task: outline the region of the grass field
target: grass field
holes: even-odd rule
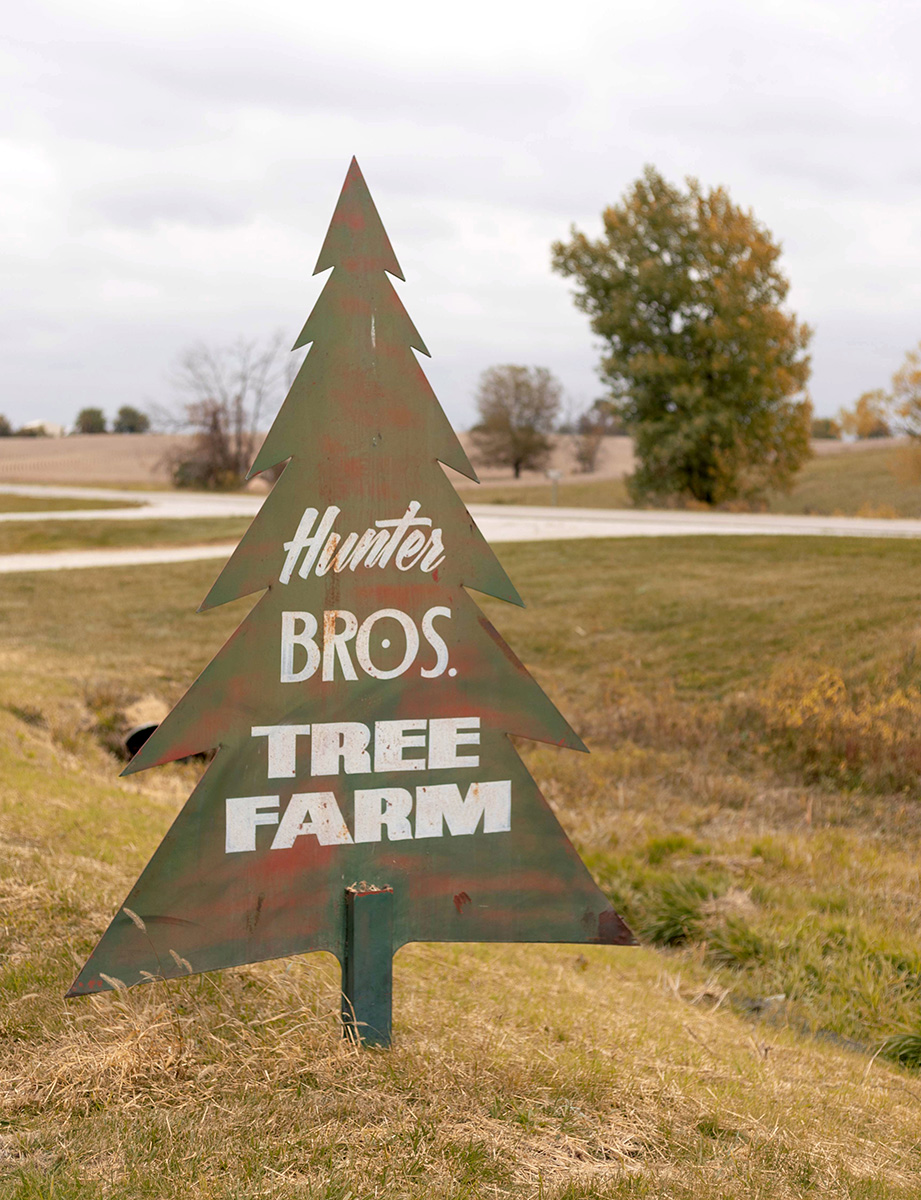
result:
[[[848,515],[921,517],[921,472],[919,468],[918,447],[909,445],[857,451],[814,458],[802,469],[792,493],[773,497],[770,503],[771,512],[812,512],[823,515],[838,513]]]
[[[47,511],[104,509],[134,507],[139,506],[129,501],[112,501],[93,499],[25,496],[16,494],[0,492],[0,512],[43,512]]]
[[[921,517],[921,470],[913,448],[887,447],[812,458],[802,469],[791,493],[770,495],[766,505],[767,511],[782,513],[801,513],[897,517]],[[597,479],[588,476],[559,480],[558,504],[578,507],[631,507],[626,485],[621,479]],[[550,505],[552,501],[552,486],[549,482],[525,486],[489,485],[462,489],[462,495],[467,503]]]
[[[99,549],[132,546],[177,546],[238,541],[249,524],[249,518],[224,518],[126,520],[32,521],[0,522],[0,554],[8,554],[77,549]]]
[[[767,507],[775,512],[855,515],[893,517],[921,517],[921,482],[912,482],[914,469],[905,449],[887,447],[812,459],[805,467],[791,495],[772,497]],[[152,519],[135,521],[82,521],[0,522],[0,554],[115,547],[184,545],[237,540],[248,525],[247,518],[215,518],[191,520]],[[630,507],[630,502],[623,479],[594,480],[589,477],[559,481],[558,504],[577,507]],[[547,505],[553,501],[550,483],[520,486],[488,484],[460,489],[465,503]],[[86,508],[98,502],[61,500],[56,506]],[[0,512],[6,501],[19,502],[20,498],[0,495]]]
[[[632,506],[623,479],[598,479],[574,477],[558,481],[558,502],[560,506],[626,508]],[[460,493],[466,504],[481,503],[548,506],[553,502],[552,483],[513,485],[486,484],[461,487]]]
[[[355,1052],[337,1034],[337,965],[323,954],[64,1003],[60,997],[191,788],[197,769],[179,764],[120,781],[110,739],[119,708],[148,693],[172,703],[242,618],[247,602],[194,615],[217,570],[214,564],[8,577],[0,590],[0,891],[3,898],[0,1024],[0,1195],[23,1200],[117,1197],[414,1197],[669,1198],[915,1197],[920,1193],[921,931],[917,920],[921,850],[920,556],[910,542],[692,538],[503,546],[500,555],[530,606],[522,612],[486,600],[483,605],[592,748],[590,757],[524,745],[526,761],[598,879],[642,936],[642,948],[409,946],[396,957],[395,1050]]]

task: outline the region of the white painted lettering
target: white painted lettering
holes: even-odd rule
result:
[[[459,747],[480,745],[480,718],[475,716],[407,719],[375,722],[373,726],[359,722],[339,722],[251,726],[251,736],[267,738],[267,779],[294,778],[297,774],[297,738],[311,736],[310,775],[317,776],[368,774],[374,772],[417,770],[426,767],[431,770],[450,770],[476,768],[480,761],[479,754],[458,754]],[[406,758],[403,751],[410,749],[423,750],[428,756]],[[369,748],[373,736],[375,745],[373,769]]]
[[[357,677],[346,643],[354,637],[358,628],[358,621],[354,614],[346,610],[329,610],[324,612],[323,664],[322,677],[323,681],[332,681],[335,677],[335,662],[337,657],[345,680],[355,681]],[[336,633],[336,622],[341,619],[343,623],[343,629]]]
[[[304,539],[303,546],[307,552],[298,570],[300,578],[307,578],[314,564],[322,552],[326,541],[341,510],[335,506],[328,506],[315,532],[311,537]],[[300,549],[296,548],[295,553],[295,559]]]
[[[331,532],[317,559],[315,567],[315,572],[316,576],[321,577],[328,573],[337,550],[341,541],[340,535]]]
[[[408,537],[399,547],[395,556],[395,564],[399,570],[405,571],[411,567],[417,559],[421,558],[428,541],[427,535],[417,528],[409,533]]]
[[[279,578],[281,583],[288,583],[301,551],[305,547],[312,526],[318,515],[318,510],[309,506],[304,510],[293,539],[284,544],[287,556]]]
[[[390,539],[390,534],[385,530],[366,529],[359,538],[348,564],[350,570],[354,571],[358,566],[363,565],[370,567],[376,565]]]
[[[369,726],[356,722],[314,724],[311,749],[311,775],[316,776],[330,776],[340,774],[340,760],[344,774],[363,774],[371,772],[371,760],[368,751],[371,735]]]
[[[387,608],[372,613],[359,624],[356,615],[346,610],[325,610],[322,614],[322,634],[318,636],[319,620],[313,613],[289,611],[282,612],[280,681],[284,683],[296,683],[311,678],[322,662],[322,679],[328,683],[339,676],[348,681],[357,681],[356,661],[364,674],[376,679],[392,679],[406,673],[417,659],[420,646],[420,632],[413,617],[399,609]],[[435,618],[451,619],[452,609],[442,606],[436,606],[424,612],[421,623],[422,636],[436,654],[432,667],[419,667],[419,674],[424,678],[440,677],[448,667],[449,653],[445,639],[435,628]],[[400,624],[405,645],[402,659],[393,667],[385,668],[374,662],[372,655],[372,634],[378,622],[389,619]],[[383,638],[380,643],[384,649],[390,646],[390,638]],[[354,659],[349,647],[350,642],[354,643]]]
[[[460,756],[456,752],[459,745],[480,745],[480,717],[453,717],[451,718],[432,718],[429,723],[429,737],[428,766],[429,770],[474,768],[479,766],[479,754]]]
[[[403,758],[403,750],[424,747],[426,740],[425,731],[427,723],[425,719],[394,720],[375,722],[375,736],[374,769],[376,773],[390,771],[403,771],[424,769],[426,764],[425,758]]]
[[[337,845],[350,844],[352,839],[333,792],[313,793],[295,793],[287,806],[271,846],[272,850],[291,848],[298,837],[314,835],[320,845]]]
[[[407,790],[399,788],[357,789],[354,795],[354,842],[380,842],[382,838],[382,828],[386,828],[388,841],[412,839],[413,835],[409,819],[413,803],[412,794]]]
[[[253,726],[250,733],[254,737],[265,736],[268,740],[268,778],[290,778],[296,775],[296,740],[298,736],[310,735],[311,725],[278,725],[276,726]]]
[[[323,516],[315,533],[311,536],[311,531],[319,511],[311,506],[305,509],[293,539],[283,545],[288,554],[279,578],[281,582],[287,584],[302,550],[307,551],[298,573],[302,578],[306,578],[323,548],[337,517],[341,510],[334,506],[329,506]]]
[[[332,568],[335,573],[341,572],[349,562],[350,557],[358,541],[358,535],[354,532],[348,534],[341,544],[332,562]]]
[[[363,621],[356,639],[356,656],[360,665],[366,674],[374,678],[387,679],[395,678],[404,673],[415,659],[419,646],[419,635],[414,621],[407,614],[395,609],[382,609],[372,614]],[[370,638],[373,627],[380,620],[389,618],[395,620],[401,625],[404,632],[406,645],[403,659],[396,667],[386,670],[374,665],[370,655]]]
[[[385,568],[392,560],[397,570],[406,571],[416,566],[426,573],[433,572],[445,556],[441,528],[432,528],[432,518],[419,516],[420,501],[411,500],[401,518],[375,520],[373,527],[361,533],[351,532],[344,535],[332,530],[342,509],[329,505],[317,524],[319,510],[311,506],[305,509],[292,539],[284,543],[286,558],[279,576],[280,583],[288,584],[299,560],[298,576],[305,579],[313,570],[317,576],[343,571],[347,567],[353,571],[361,566]],[[423,531],[429,529],[432,533],[427,537]]]
[[[395,552],[404,535],[414,526],[425,526],[430,527],[432,523],[430,518],[416,518],[416,514],[421,506],[419,501],[411,501],[402,517],[394,520],[389,519],[375,521],[375,525],[379,528],[392,528],[393,532],[377,564],[382,567],[386,566]]]
[[[417,785],[414,795],[404,787],[377,787],[354,790],[353,801],[355,844],[381,842],[507,832],[511,826],[511,780],[470,782],[464,795],[457,784]],[[280,796],[274,795],[227,798],[225,846],[226,853],[255,852],[258,826],[278,826],[269,848],[275,850],[292,848],[300,837],[311,836],[322,846],[351,845],[353,838],[333,791],[294,793],[279,814]],[[367,751],[358,747],[367,744],[369,728],[358,723],[337,724],[313,725],[313,737],[325,738],[327,730],[335,733],[336,751],[322,751],[333,756],[325,766],[334,771],[340,758],[361,774],[368,772]],[[458,718],[447,739],[453,744],[477,737],[470,718]],[[399,757],[405,744],[422,745],[425,737],[405,735],[394,742]],[[424,761],[398,758],[400,770],[424,765]],[[447,734],[432,729],[433,747]]]
[[[281,647],[281,666],[280,681],[284,683],[299,682],[311,677],[316,670],[321,658],[319,647],[314,639],[318,626],[317,618],[309,612],[286,612],[282,612]],[[295,646],[302,646],[306,651],[306,663],[297,671],[294,666]],[[295,630],[298,622],[304,626],[300,631]]]
[[[444,549],[442,539],[442,530],[437,527],[432,530],[429,546],[419,564],[421,570],[426,573],[432,573],[444,560]]]
[[[264,795],[262,796],[230,797],[225,800],[225,853],[234,853],[252,851],[256,850],[255,832],[257,826],[279,824],[279,813],[263,810],[279,808],[280,799],[278,795]]]
[[[482,817],[484,833],[504,832],[510,830],[511,803],[511,782],[506,780],[470,784],[465,798],[456,784],[446,784],[422,786],[416,789],[415,839],[443,836],[443,823],[447,825],[450,834],[456,836],[473,835]]]
[[[448,665],[449,658],[447,645],[442,637],[434,628],[434,617],[451,617],[451,608],[436,606],[426,611],[421,622],[423,636],[435,651],[437,660],[432,668],[422,668],[420,673],[423,678],[434,678],[443,674]]]

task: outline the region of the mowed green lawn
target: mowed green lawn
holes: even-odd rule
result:
[[[814,458],[803,467],[791,492],[770,497],[769,507],[771,511],[788,513],[809,512],[825,515],[835,514],[876,516],[921,517],[921,446],[909,444],[894,447],[864,448]]]
[[[623,479],[594,479],[590,476],[580,477],[576,476],[558,481],[557,501],[560,506],[614,508],[628,508],[632,505]],[[489,483],[469,486],[463,485],[458,489],[466,504],[498,504],[548,506],[553,503],[553,484],[549,483],[503,484]]]
[[[116,519],[67,521],[59,520],[0,522],[0,554],[30,553],[80,549],[110,549],[126,547],[179,546],[238,541],[250,523],[250,519],[237,517],[219,518],[178,519],[165,518],[121,520]]]
[[[173,703],[249,609],[246,601],[197,616],[194,612],[218,570],[214,563],[4,577],[0,595],[0,891],[3,898],[0,1022],[0,1195],[14,1197],[542,1197],[565,1200],[594,1197],[916,1197],[921,1176],[921,931],[917,919],[921,867],[921,657],[921,552],[915,543],[869,540],[678,538],[500,547],[502,559],[529,605],[523,612],[485,599],[482,606],[592,748],[589,757],[526,744],[524,758],[594,873],[642,938],[642,948],[407,946],[395,959],[395,1044],[392,1052],[354,1051],[338,1035],[338,967],[328,956],[314,955],[65,1003],[60,998],[193,785],[197,768],[175,765],[119,781],[120,764],[107,748],[121,709],[145,694]]]
[[[29,496],[0,492],[0,513],[9,512],[39,512],[69,510],[67,511],[136,507],[140,505],[130,501],[56,497]]]

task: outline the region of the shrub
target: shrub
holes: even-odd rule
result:
[[[861,784],[874,790],[917,791],[921,759],[921,691],[916,686],[895,684],[876,696],[849,687],[837,670],[794,667],[780,670],[753,703],[754,715],[762,725],[762,734],[774,742],[773,748],[805,771],[806,779],[816,780],[826,778],[850,787]]]

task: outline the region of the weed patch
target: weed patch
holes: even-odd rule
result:
[[[764,691],[751,704],[752,723],[770,749],[782,759],[798,766],[806,782],[828,781],[849,788],[860,787],[881,793],[906,792],[918,798],[921,775],[921,688],[911,684],[902,686],[887,680],[849,687],[839,670],[786,666],[772,677]]]

